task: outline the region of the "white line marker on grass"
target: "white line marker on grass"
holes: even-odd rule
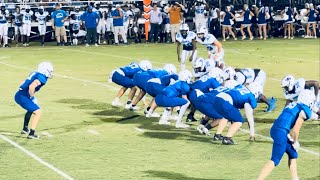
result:
[[[98,132],[94,130],[87,130],[88,133],[95,135],[99,135],[99,132]]]
[[[45,161],[31,152],[26,149],[10,139],[5,136],[0,134],[0,138],[5,141],[17,148],[35,160],[47,167],[58,174],[64,178],[69,180],[73,180],[74,179],[70,176],[66,174],[57,168],[50,164]]]
[[[303,151],[307,153],[315,155],[319,157],[320,157],[320,152],[318,152],[310,150],[303,148],[300,147],[299,150]],[[258,134],[254,134],[257,136],[267,140],[273,141],[272,138]],[[240,131],[248,134],[250,133],[250,131],[245,129],[240,128]]]
[[[139,128],[137,127],[132,128],[139,132],[144,133],[145,132],[144,129]]]

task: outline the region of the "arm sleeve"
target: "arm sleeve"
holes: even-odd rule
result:
[[[254,136],[255,135],[254,124],[253,110],[250,104],[246,103],[245,102],[244,107],[246,116],[249,124],[250,130],[250,136]]]
[[[251,95],[250,96],[250,104],[253,109],[255,109],[257,106],[257,100],[255,98],[253,94]]]

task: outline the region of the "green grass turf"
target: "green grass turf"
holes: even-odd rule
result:
[[[233,146],[223,146],[218,143],[212,145],[210,138],[198,134],[194,129],[198,123],[194,123],[190,130],[179,130],[171,126],[167,127],[157,125],[158,118],[146,119],[141,111],[131,113],[123,108],[113,108],[110,104],[116,93],[118,86],[107,82],[110,71],[133,61],[144,59],[152,59],[154,67],[162,67],[164,63],[175,63],[180,69],[177,59],[175,45],[171,44],[143,44],[126,46],[74,47],[51,47],[39,48],[36,43],[33,47],[23,48],[0,49],[0,62],[11,64],[22,68],[0,64],[0,89],[1,95],[0,102],[0,133],[12,133],[6,136],[76,179],[184,179],[188,180],[207,179],[255,179],[266,162],[270,157],[272,144],[269,140],[257,137],[257,142],[248,142],[249,135],[239,131],[234,138],[237,144]],[[226,52],[225,59],[226,64],[235,67],[251,67],[265,70],[269,78],[266,84],[264,94],[269,97],[273,96],[278,98],[278,107],[275,112],[266,114],[262,111],[267,107],[261,103],[255,111],[256,133],[269,137],[269,130],[274,120],[280,113],[284,104],[283,96],[279,81],[285,74],[292,74],[296,77],[319,80],[319,40],[279,40],[275,39],[266,41],[232,41],[223,43]],[[23,68],[35,69],[38,63],[44,60],[50,60],[54,65],[56,76],[36,95],[43,111],[42,118],[37,129],[38,133],[49,132],[53,137],[44,136],[41,140],[29,140],[18,134],[22,127],[24,112],[14,101],[13,97],[19,85],[31,71]],[[30,158],[22,152],[0,139],[0,179],[62,179],[59,175]],[[298,162],[299,174],[302,179],[320,179],[320,167],[319,156],[300,151]],[[305,123],[302,129],[300,140],[302,147],[313,151],[320,152],[320,121],[310,121]],[[287,167],[287,155],[273,172],[269,179],[289,179],[290,175]],[[206,49],[198,44],[199,55],[206,56]],[[87,130],[96,130],[99,134],[90,134]],[[243,129],[249,129],[245,123]],[[187,62],[187,67],[190,68],[191,64]],[[71,77],[76,79],[68,79],[66,76]],[[90,81],[81,81],[77,79],[82,79]],[[125,102],[126,96],[121,99]]]

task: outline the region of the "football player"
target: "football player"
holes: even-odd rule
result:
[[[216,64],[215,62],[209,59],[204,60],[204,59],[200,57],[198,58],[194,61],[193,62],[192,67],[193,65],[193,69],[194,77],[197,79],[205,75],[210,72],[211,69],[215,69],[214,68]]]
[[[195,20],[196,30],[200,29],[200,27],[207,27],[207,18],[205,17],[206,11],[207,9],[208,11],[208,5],[205,0],[197,0],[192,7],[192,11],[193,9],[195,12]]]
[[[109,77],[109,82],[113,82],[121,86],[122,86],[120,90],[118,92],[115,99],[112,102],[112,106],[120,106],[124,105],[120,102],[120,99],[129,87],[131,89],[129,93],[127,104],[131,104],[131,102],[136,92],[136,88],[134,82],[133,83],[133,78],[135,74],[141,71],[147,71],[147,70],[152,68],[152,64],[147,60],[143,60],[138,64],[133,62],[127,66],[122,67],[111,72],[111,73]]]
[[[302,90],[307,89],[309,89],[313,91],[316,98],[316,106],[319,107],[320,107],[320,103],[319,86],[319,82],[314,80],[307,80],[307,81],[303,78],[302,78],[295,80],[295,79],[292,75],[288,75],[284,77],[281,82],[281,87],[283,88],[284,94],[286,101],[286,106],[290,103],[297,100],[298,96]],[[319,118],[317,114],[317,110],[316,110],[312,112],[312,114],[311,119],[316,120]]]
[[[22,20],[23,16],[20,11],[20,7],[17,7],[16,6],[15,11],[13,14],[14,21],[15,35],[16,46],[18,46],[20,37],[22,36],[23,32],[22,24]]]
[[[72,45],[76,45],[78,44],[78,40],[77,36],[80,30],[81,24],[81,16],[83,13],[83,11],[80,11],[80,6],[75,6],[74,11],[71,11],[70,13],[70,17],[69,26],[70,34],[72,41]]]
[[[127,37],[129,36],[127,34],[130,26],[130,22],[133,15],[133,12],[130,10],[129,9],[127,5],[124,5],[123,8],[123,20],[124,30]]]
[[[100,44],[101,40],[102,37],[102,39],[104,44],[106,44],[105,37],[106,27],[106,23],[104,17],[104,13],[105,13],[103,9],[100,8],[100,2],[98,1],[99,2],[95,2],[95,9],[94,7],[93,12],[95,12],[99,15],[100,19],[100,20],[97,26],[97,44]]]
[[[232,79],[231,80],[235,79],[238,83],[243,85],[253,83],[259,85],[259,95],[258,100],[268,105],[268,108],[264,111],[267,112],[272,112],[276,107],[276,99],[273,97],[268,99],[263,93],[263,91],[266,79],[266,74],[263,70],[259,69],[243,68],[245,69],[235,69],[235,70],[231,67],[225,69],[225,76],[226,80]],[[235,75],[235,76],[232,75],[236,74]]]
[[[36,72],[31,73],[27,79],[23,82],[19,88],[19,90],[15,95],[15,102],[20,105],[23,109],[27,110],[27,114],[26,112],[24,119],[23,128],[21,132],[21,134],[28,134],[27,138],[32,139],[37,139],[40,137],[35,134],[35,130],[40,119],[41,113],[40,107],[39,107],[37,99],[35,97],[35,93],[41,89],[44,85],[46,85],[48,78],[52,78],[53,68],[52,64],[48,62],[43,62],[39,64],[38,69]],[[33,119],[30,128],[30,132],[29,129],[29,122],[32,115],[33,115]]]
[[[39,24],[38,23],[38,28],[39,34],[41,38],[41,46],[44,46],[46,30],[46,22],[49,14],[48,12],[44,10],[43,6],[41,6],[37,9],[39,9],[38,12],[35,13],[36,19],[37,20]]]
[[[146,115],[147,117],[151,115],[157,106],[165,107],[165,110],[162,116],[159,121],[159,124],[167,125],[171,124],[168,121],[168,117],[171,112],[171,108],[179,106],[181,106],[175,127],[178,128],[187,128],[190,126],[182,122],[182,118],[186,111],[190,103],[187,97],[188,92],[190,91],[190,87],[189,85],[191,82],[192,78],[192,74],[189,70],[185,70],[180,72],[179,71],[178,78],[180,79],[173,84],[165,88],[161,93],[157,95],[149,110]]]
[[[176,33],[177,49],[178,60],[181,64],[181,70],[185,70],[185,63],[187,59],[191,62],[195,60],[197,56],[196,44],[195,37],[196,39],[196,35],[194,32],[190,31],[189,30],[189,26],[186,24],[182,24],[180,27],[180,33]],[[181,44],[183,45],[183,49],[180,56],[180,48]]]
[[[2,4],[1,2],[0,7],[0,46],[1,44],[1,39],[3,42],[3,47],[11,47],[8,44],[8,26],[7,21],[9,18],[9,12],[10,11],[6,10],[5,4]]]
[[[112,1],[108,1],[108,6],[106,12],[106,36],[108,44],[112,44],[112,40],[113,34],[112,36],[113,30],[113,18],[111,13],[115,8],[113,7],[113,3]]]
[[[31,10],[29,5],[26,5],[24,10],[21,11],[21,12],[23,15],[23,20],[22,18],[23,26],[23,46],[29,46],[30,35],[31,31],[31,22],[33,14],[34,14],[32,10]]]
[[[203,76],[190,85],[191,91],[191,93],[188,95],[188,100],[189,98],[192,103],[190,96],[192,96],[190,94],[195,95],[196,93],[192,91],[194,91],[199,90],[204,93],[208,93],[212,90],[221,86],[221,83],[223,83],[223,72],[222,70],[218,68],[213,68],[215,69],[210,70],[210,72],[206,75]],[[194,117],[195,112],[196,110],[193,106],[193,105],[191,102],[191,107],[190,112],[187,116],[187,122],[193,122],[197,121]]]
[[[214,60],[214,62],[217,64],[215,65],[221,69],[224,69],[225,64],[223,60],[224,56],[224,51],[222,47],[222,44],[216,39],[214,35],[210,34],[208,34],[208,31],[206,27],[200,27],[200,28],[197,32],[197,42],[207,47],[208,57],[209,59]]]
[[[257,180],[263,180],[273,171],[274,167],[278,166],[285,152],[289,157],[288,164],[292,180],[299,180],[297,169],[298,150],[300,146],[298,139],[299,138],[300,130],[303,124],[306,120],[310,119],[312,111],[313,104],[316,99],[314,93],[309,90],[302,90],[299,95],[297,102],[293,102],[288,104],[284,109],[280,115],[274,122],[272,128],[271,126],[270,134],[273,140],[273,143],[271,159],[266,163],[261,172]]]

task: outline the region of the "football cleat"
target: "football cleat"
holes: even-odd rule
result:
[[[151,117],[158,117],[156,118],[160,117],[160,114],[154,112],[152,113],[148,113],[147,112],[146,117],[150,118]]]
[[[269,99],[268,102],[270,104],[266,110],[264,111],[267,112],[272,112],[276,107],[276,103],[277,99],[273,97]]]
[[[112,106],[117,106],[115,107],[122,106],[124,105],[118,100],[115,100],[113,101],[112,102]]]
[[[30,134],[26,137],[29,139],[39,139],[41,137],[36,135],[35,134],[31,135],[30,135]]]
[[[173,115],[169,115],[168,118],[168,120],[177,121],[178,117],[179,116]]]
[[[203,128],[205,128],[204,125],[200,124],[201,125],[198,125],[196,129],[200,134],[204,134]]]
[[[28,134],[30,131],[29,130],[25,131],[27,130],[23,130],[19,133],[22,134]]]
[[[220,141],[224,139],[225,137],[220,134],[215,134],[213,138],[213,141]]]
[[[197,119],[193,118],[195,117],[189,114],[188,115],[186,121],[187,122],[197,122]]]
[[[130,109],[132,105],[131,102],[130,104],[126,104],[125,107],[125,109]]]
[[[177,128],[181,128],[186,129],[190,127],[188,124],[180,123],[176,123],[175,127]]]
[[[224,137],[222,141],[222,144],[227,145],[234,145],[234,143],[232,139],[233,138],[228,137]]]
[[[131,111],[135,111],[141,109],[137,106],[130,105],[132,106],[129,108]]]

